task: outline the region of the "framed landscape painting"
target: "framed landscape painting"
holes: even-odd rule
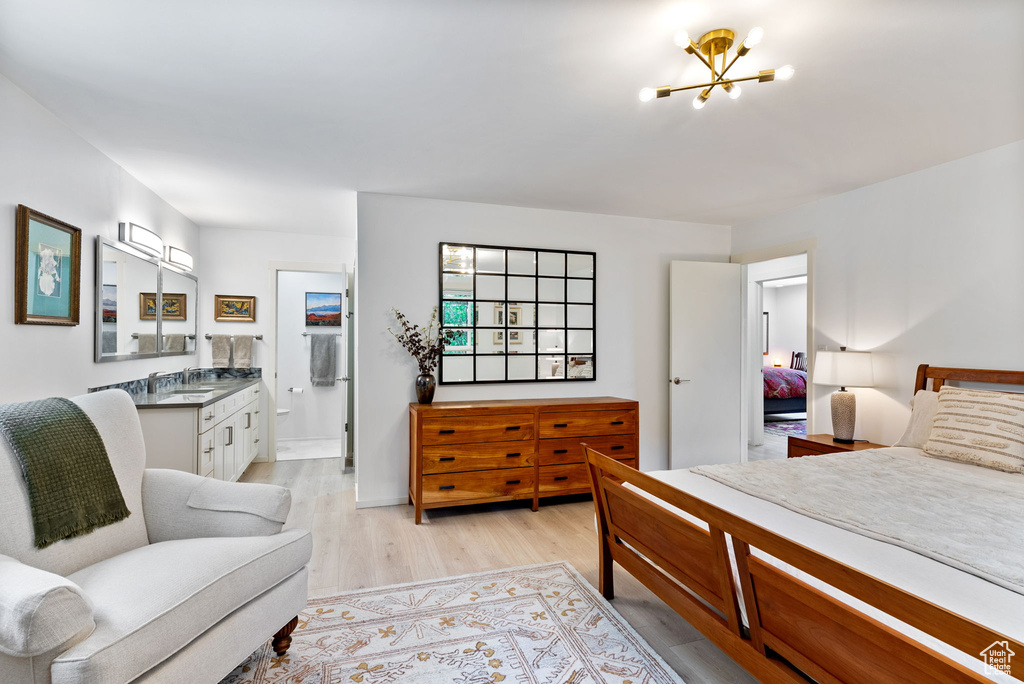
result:
[[[307,292],[305,296],[305,316],[306,326],[320,326],[341,327],[342,294],[338,293],[329,293]]]
[[[255,296],[243,296],[215,295],[214,313],[215,312],[215,321],[255,322]]]
[[[15,323],[72,326],[80,324],[81,230],[64,222],[33,210],[23,205],[17,207],[15,249]]]
[[[102,284],[102,322],[107,323],[117,323],[117,286],[110,284]]]

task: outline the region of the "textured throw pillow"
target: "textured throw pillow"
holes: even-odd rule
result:
[[[938,393],[933,391],[919,390],[911,401],[912,414],[905,432],[893,446],[900,447],[910,447],[918,449],[924,449],[931,433],[933,422],[938,409]]]
[[[1024,394],[996,392],[943,386],[938,395],[938,408],[925,449],[927,454],[941,458],[968,463],[1007,472],[1024,473]]]

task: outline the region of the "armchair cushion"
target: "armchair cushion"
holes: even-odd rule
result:
[[[150,543],[156,543],[176,539],[209,537],[265,536],[279,533],[287,517],[291,502],[290,492],[285,488],[264,484],[223,482],[175,470],[147,469],[143,479],[143,506]]]
[[[168,541],[141,547],[83,569],[69,576],[94,601],[96,629],[89,637],[58,656],[50,666],[53,684],[77,682],[128,682],[174,654],[237,609],[260,596],[305,567],[312,553],[311,537],[305,530],[291,530],[268,537],[205,538]]]
[[[10,557],[0,555],[0,652],[14,656],[26,657],[39,655],[79,637],[83,638],[94,629],[92,605],[84,593],[74,582],[49,572],[25,565]]]

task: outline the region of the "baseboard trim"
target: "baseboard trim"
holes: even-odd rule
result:
[[[359,501],[357,492],[357,499],[354,506],[358,509],[367,508],[389,506],[408,504],[408,497],[404,496],[398,498],[380,499],[368,501]]]

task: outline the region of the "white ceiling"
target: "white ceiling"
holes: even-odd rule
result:
[[[0,71],[199,225],[324,232],[337,220],[350,190],[725,224],[733,224],[1024,138],[1024,2],[1017,0],[723,0],[667,3],[644,0],[288,0],[0,0]],[[640,104],[639,87],[703,81],[706,69],[671,43],[672,32],[682,25],[693,35],[726,25],[742,35],[755,24],[765,27],[765,41],[732,68],[737,76],[791,62],[798,72],[790,83],[748,84],[737,102],[716,93],[702,112],[691,109],[692,93]]]

